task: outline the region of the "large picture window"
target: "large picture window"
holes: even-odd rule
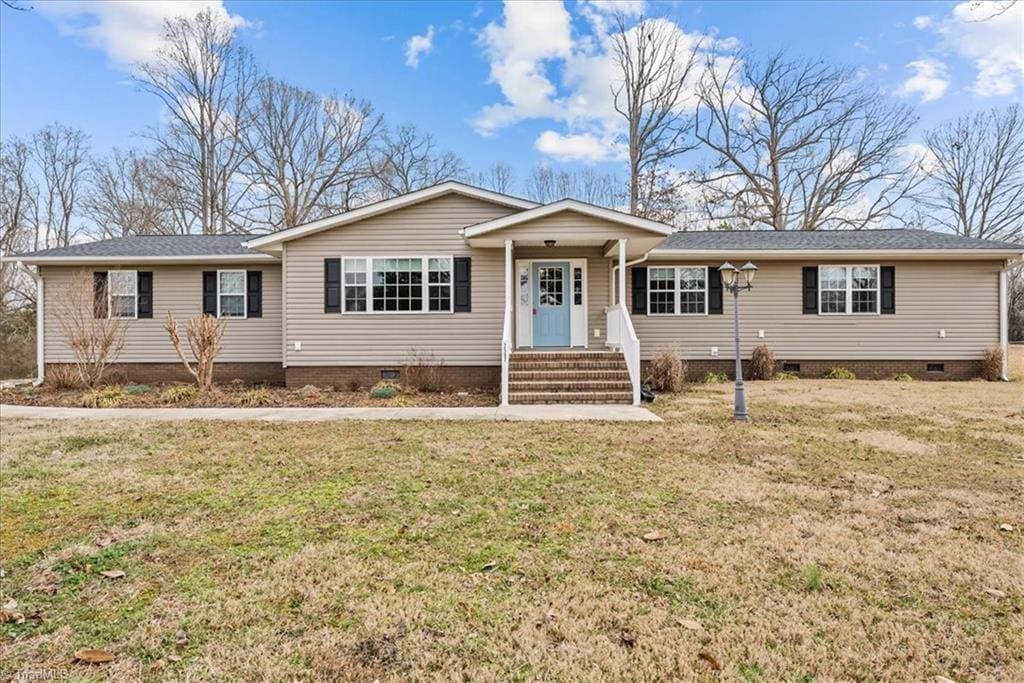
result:
[[[452,312],[452,256],[426,256],[422,257],[364,257],[343,259],[343,311],[347,313],[405,313]]]
[[[707,266],[672,266],[670,267],[648,267],[648,314],[653,315],[703,315],[707,313]]]
[[[832,315],[837,314],[879,314],[880,280],[878,265],[847,265],[845,266],[820,266],[818,270],[819,274],[819,313]]]
[[[242,270],[218,271],[218,316],[225,318],[246,318],[246,271]]]
[[[113,318],[124,318],[133,319],[137,317],[138,272],[134,270],[125,270],[121,271],[110,271],[108,277],[109,316]]]

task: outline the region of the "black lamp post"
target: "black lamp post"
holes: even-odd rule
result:
[[[735,362],[735,377],[734,420],[739,421],[749,421],[746,405],[740,350],[740,335],[739,326],[738,299],[740,290],[751,290],[753,280],[757,270],[756,266],[748,261],[745,265],[738,269],[728,262],[723,263],[718,270],[721,275],[724,287],[733,294],[734,302]],[[740,280],[739,274],[742,274],[742,284]]]

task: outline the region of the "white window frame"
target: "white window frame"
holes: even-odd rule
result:
[[[407,255],[341,256],[341,311],[343,315],[446,315],[454,313],[455,290],[454,273],[454,256],[442,254],[418,255],[419,254]],[[373,263],[374,259],[417,259],[421,260],[422,296],[422,310],[396,311],[373,311]],[[445,310],[429,310],[430,300],[429,263],[431,259],[447,259],[449,263],[449,308]],[[345,288],[359,285],[345,285],[346,261],[363,260],[366,274],[365,290],[367,311],[349,311],[346,307]]]
[[[112,318],[128,320],[133,320],[138,319],[138,270],[117,270],[115,271],[108,271],[106,287],[107,291],[107,308],[108,318]],[[114,315],[112,301],[114,296],[120,296],[127,297],[129,294],[120,294],[114,295],[111,283],[111,273],[132,273],[134,276],[134,294],[135,304],[133,308],[134,314],[130,316],[126,316]]]
[[[850,315],[861,316],[881,315],[881,264],[818,264],[817,288],[818,294],[818,315],[827,316],[846,316]],[[845,312],[829,312],[823,311],[822,282],[822,268],[840,268],[845,269],[846,276],[845,305]],[[875,312],[853,312],[853,272],[854,268],[874,268],[876,272],[875,303]],[[869,289],[859,289],[856,291],[872,291]]]
[[[246,319],[248,308],[248,291],[247,270],[240,270],[233,269],[229,270],[217,270],[217,317],[227,319]],[[221,275],[226,273],[241,273],[243,285],[241,295],[243,298],[242,315],[238,316],[233,315],[229,316],[222,315],[221,302],[222,295],[221,288]],[[227,294],[227,296],[240,296],[237,294]]]
[[[692,317],[708,315],[709,295],[709,267],[705,265],[652,265],[647,268],[647,316],[683,316]],[[682,312],[681,304],[683,291],[680,286],[680,270],[693,268],[704,270],[704,311],[700,313]],[[651,272],[653,268],[673,269],[673,283],[674,313],[663,313],[651,312]],[[700,291],[698,290],[685,290],[689,291]]]

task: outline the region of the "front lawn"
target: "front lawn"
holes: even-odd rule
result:
[[[663,424],[407,422],[145,424],[3,421],[0,478],[1,680],[27,672],[71,670],[74,680],[585,680],[713,679],[758,681],[929,680],[934,676],[981,681],[1024,679],[1024,396],[1022,384],[802,381],[749,384],[751,425],[731,423],[731,386],[699,386],[654,404]],[[73,664],[74,652],[84,648],[109,649],[115,660],[103,665]]]

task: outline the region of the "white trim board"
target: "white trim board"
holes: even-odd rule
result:
[[[540,206],[464,228],[460,231],[464,238],[468,239],[568,210],[588,216],[666,236],[674,232],[670,226],[646,219],[571,199],[563,199],[556,202]]]
[[[513,287],[515,332],[513,345],[517,349],[535,349],[533,341],[533,280],[532,269],[534,263],[569,263],[568,291],[570,306],[570,348],[585,349],[589,348],[589,280],[587,258],[525,258],[515,259],[512,287]],[[575,268],[582,268],[582,304],[574,304],[573,275]],[[528,299],[526,304],[522,303],[520,275],[525,266],[527,273],[527,285]]]
[[[245,243],[249,249],[267,249],[284,242],[379,215],[449,194],[458,194],[505,206],[520,209],[532,209],[538,205],[534,202],[517,198],[454,181],[448,181],[438,185],[370,204],[347,212],[252,239]]]

